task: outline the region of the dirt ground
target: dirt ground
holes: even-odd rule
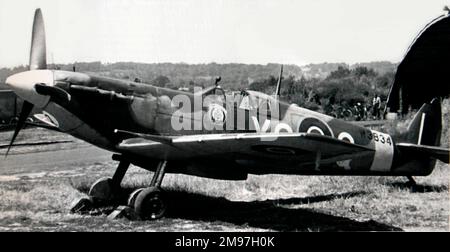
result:
[[[111,160],[111,154],[68,136],[40,129],[25,129],[19,136],[17,143],[34,142],[56,142],[60,143],[14,147],[7,159],[0,158],[0,231],[355,231],[449,231],[449,166],[439,162],[432,175],[425,177],[417,177],[418,186],[414,192],[406,184],[406,179],[402,177],[342,177],[320,176],[287,176],[275,175],[251,176],[245,181],[236,182],[206,179],[183,175],[167,174],[162,185],[169,200],[169,208],[165,218],[155,221],[132,221],[125,219],[109,220],[106,215],[114,206],[88,215],[72,214],[69,209],[73,202],[85,195],[92,183],[99,178],[112,176],[117,163]],[[127,192],[149,185],[152,173],[132,166],[121,184]],[[1,132],[0,145],[8,143],[12,132]],[[5,154],[6,148],[0,148],[0,155]]]

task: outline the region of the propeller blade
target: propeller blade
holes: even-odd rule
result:
[[[29,66],[29,70],[34,70],[45,69],[47,68],[46,57],[46,48],[45,29],[44,22],[41,10],[38,8],[35,12],[34,20],[33,24],[32,37],[30,53]]]
[[[276,89],[275,91],[275,95],[276,99],[278,99],[280,95],[280,91],[282,78],[283,72],[283,65],[281,65],[281,67],[279,77],[277,83]]]
[[[34,106],[32,103],[25,101],[24,101],[21,112],[19,116],[19,119],[16,125],[16,127],[12,138],[8,147],[7,151],[5,155],[5,159],[7,157],[10,150],[16,138],[20,131],[24,126],[26,122],[26,120],[29,116]]]

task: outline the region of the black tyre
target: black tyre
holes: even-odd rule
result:
[[[167,207],[165,202],[163,199],[161,190],[155,187],[149,187],[141,191],[137,196],[134,203],[134,208],[137,215],[140,219],[145,220],[155,220],[160,218],[164,216]]]
[[[96,201],[105,202],[111,201],[113,197],[112,186],[112,179],[110,178],[101,178],[96,181],[91,187],[88,194],[90,196]]]
[[[127,205],[132,208],[134,208],[134,207],[136,200],[136,199],[140,192],[141,192],[146,188],[140,188],[138,189],[137,189],[130,194],[127,201]]]

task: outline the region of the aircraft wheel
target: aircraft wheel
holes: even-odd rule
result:
[[[139,193],[143,191],[146,188],[141,188],[134,190],[130,195],[128,198],[127,205],[132,208],[134,208],[135,202],[137,197]]]
[[[141,219],[146,220],[155,220],[160,218],[164,216],[167,207],[165,201],[163,200],[162,193],[160,189],[156,187],[151,187],[143,189],[141,192],[139,192],[135,200],[134,204],[134,208],[136,213]]]
[[[110,178],[101,178],[95,182],[91,187],[88,194],[96,201],[106,202],[111,200],[113,199],[112,186],[112,179]]]

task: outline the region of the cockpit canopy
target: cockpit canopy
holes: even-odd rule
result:
[[[204,102],[204,104],[216,103],[223,104],[233,102],[236,108],[245,110],[250,111],[258,111],[258,113],[270,114],[272,108],[277,101],[271,96],[260,92],[249,90],[244,90],[240,92],[234,92],[230,94],[226,94],[224,90],[220,86],[212,86],[205,89],[200,92],[196,93],[196,95],[201,95]]]
[[[254,91],[248,90],[244,91],[243,90],[240,94],[239,108],[242,109],[249,110],[270,111],[271,109],[271,105],[274,100],[274,98],[266,94]]]

